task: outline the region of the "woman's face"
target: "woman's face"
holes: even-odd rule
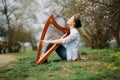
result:
[[[72,16],[72,17],[68,19],[67,24],[73,26],[75,24],[74,21],[74,16]]]

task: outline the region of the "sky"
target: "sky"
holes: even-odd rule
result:
[[[29,7],[25,7],[25,10],[24,10],[24,15],[22,16],[23,18],[19,19],[16,22],[20,23],[20,24],[23,24],[23,25],[26,29],[33,29],[35,33],[37,34],[35,35],[37,39],[39,39],[41,32],[43,28],[45,23],[45,24],[50,15],[54,15],[55,18],[58,24],[60,24],[61,26],[65,26],[65,21],[63,17],[63,14],[62,14],[63,13],[63,9],[65,8],[63,6],[61,6],[61,4],[54,2],[54,0],[35,0],[38,3],[38,5],[34,5],[32,2],[30,3]],[[16,10],[13,12],[14,14],[11,15],[10,17],[12,17],[13,20],[12,21],[13,23],[16,23],[14,22],[16,18],[16,16],[15,15],[19,15],[21,13],[23,14],[23,10],[19,10],[19,8],[21,9],[22,8],[23,9],[24,7],[22,8],[23,5],[25,5],[25,3],[27,4],[27,2],[25,2],[24,4],[23,3],[22,4],[20,2],[17,2],[17,1],[15,2],[14,0],[9,0],[8,2],[9,2],[9,6],[10,8],[9,9],[11,9],[10,11],[12,11],[12,9],[14,9],[14,8],[18,8],[18,10]],[[3,20],[5,20],[5,16],[2,15],[1,13],[0,15],[2,15],[2,16],[0,16],[0,20],[2,20],[4,23],[0,23],[3,24],[2,26],[4,26],[4,27],[8,25],[5,23],[5,21],[3,21]],[[31,18],[30,17],[29,15],[34,15],[36,19],[35,20]],[[63,0],[57,0],[57,1],[60,1],[62,4],[66,4],[62,2]],[[66,0],[66,1],[70,1],[70,0]],[[2,4],[0,6],[2,6]],[[22,11],[22,12],[19,12]],[[27,11],[27,10],[29,10]],[[58,16],[60,16],[58,17]],[[29,3],[29,2],[28,3]],[[1,7],[0,7],[1,8]],[[57,17],[56,16],[57,16]],[[1,22],[1,21],[0,22]],[[6,28],[7,28],[7,27]]]
[[[33,26],[37,26],[34,28],[39,29],[43,28],[41,29],[43,29],[44,25],[49,17],[50,15],[54,15],[54,17],[55,17],[58,24],[62,25],[60,26],[65,26],[65,22],[64,17],[63,19],[61,12],[62,14],[63,7],[60,5],[56,3],[52,0],[37,0],[37,3],[38,1],[40,8],[39,6],[39,11],[40,12],[36,13],[37,21],[38,19],[38,24]],[[37,38],[38,40],[41,33],[41,30],[39,33],[39,37],[38,35]],[[56,15],[57,15],[61,16],[56,18]]]

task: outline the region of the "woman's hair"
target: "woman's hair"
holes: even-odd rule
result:
[[[83,25],[81,25],[80,14],[76,13],[78,14],[72,15],[74,16],[74,20],[75,24],[74,26],[75,28],[79,28]]]

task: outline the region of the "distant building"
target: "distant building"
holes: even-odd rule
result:
[[[30,43],[28,42],[23,42],[25,43],[21,43],[21,50],[22,52],[31,51],[32,49],[32,47]]]
[[[6,53],[8,50],[8,41],[7,37],[3,36],[0,36],[0,53]]]
[[[110,47],[112,48],[117,47],[117,43],[115,39],[114,39],[110,41],[109,46]]]
[[[0,36],[0,42],[7,42],[8,41],[7,37],[3,36]]]

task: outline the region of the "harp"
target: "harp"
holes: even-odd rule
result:
[[[45,25],[40,38],[40,41],[43,40],[44,40],[47,30],[51,23],[52,25],[53,23],[54,27],[56,27],[58,30],[65,31],[65,34],[60,38],[66,38],[64,37],[68,36],[68,35],[70,31],[70,29],[68,27],[64,28],[57,23],[54,18],[52,14],[48,19]],[[41,43],[39,43],[39,44],[36,57],[36,64],[42,64],[47,58],[47,56],[48,58],[50,54],[56,49],[58,49],[56,48],[60,45],[56,44],[53,44],[51,48],[48,50],[47,51],[44,55],[43,54],[41,58],[41,54],[42,50],[41,52],[43,46],[42,45]]]

